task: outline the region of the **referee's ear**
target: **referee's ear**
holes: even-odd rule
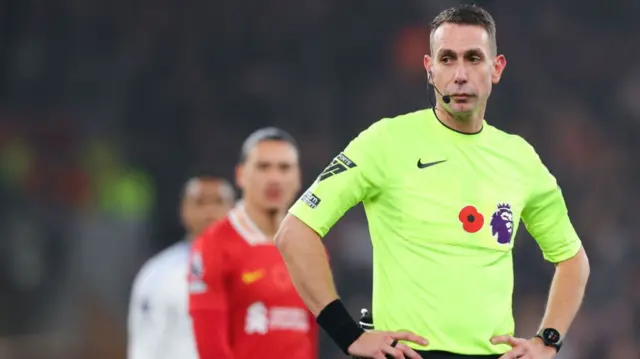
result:
[[[492,78],[492,83],[494,84],[498,84],[501,78],[503,72],[507,64],[507,62],[506,57],[502,54],[500,54],[495,57],[493,61]]]
[[[433,81],[431,72],[432,62],[431,56],[425,53],[423,61],[423,65],[427,73],[427,79],[429,84],[433,85]]]

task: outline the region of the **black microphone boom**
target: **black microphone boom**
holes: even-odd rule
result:
[[[437,93],[441,95],[442,99],[445,104],[449,104],[451,101],[451,100],[450,96],[446,95],[444,95],[440,92],[432,81],[432,79],[433,77],[431,72],[429,70],[428,75],[428,79],[427,83],[429,86],[429,84],[434,88]]]
[[[443,95],[437,88],[434,84],[431,84],[433,88],[434,88],[437,93],[441,95],[442,99],[445,104],[449,104],[451,100],[450,96],[448,95]]]

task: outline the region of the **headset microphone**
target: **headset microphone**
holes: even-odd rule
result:
[[[433,86],[436,91],[442,96],[442,99],[445,104],[449,104],[451,100],[450,96],[446,95],[444,95],[434,86]]]
[[[432,80],[431,72],[428,72],[429,81],[428,81],[438,94],[440,94],[444,103],[448,105],[451,101],[451,97],[448,95],[444,95],[439,91],[435,85]]]

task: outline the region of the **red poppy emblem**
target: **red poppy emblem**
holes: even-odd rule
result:
[[[482,214],[473,206],[466,206],[460,211],[459,216],[459,220],[463,223],[463,228],[466,232],[473,233],[478,232],[483,226],[484,222],[484,218]]]

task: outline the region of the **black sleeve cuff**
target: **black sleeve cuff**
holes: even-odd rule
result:
[[[348,350],[349,346],[359,338],[364,332],[352,318],[344,305],[340,299],[337,299],[325,306],[317,317],[316,320],[319,325],[340,348],[346,355],[349,355]]]

